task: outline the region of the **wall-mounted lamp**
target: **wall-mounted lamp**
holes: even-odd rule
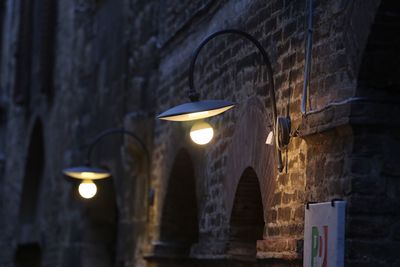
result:
[[[84,166],[73,167],[64,169],[63,173],[69,177],[82,180],[78,188],[79,194],[84,198],[89,199],[95,196],[97,192],[97,187],[93,181],[94,180],[104,179],[109,177],[112,175],[109,171],[98,168],[90,167],[88,163],[88,165]]]
[[[89,145],[88,148],[85,165],[76,167],[72,167],[63,169],[63,173],[69,177],[76,179],[82,180],[78,188],[78,193],[84,198],[89,199],[95,196],[97,189],[94,180],[104,179],[110,177],[111,173],[108,171],[100,168],[92,167],[90,161],[92,152],[95,146],[105,137],[112,134],[125,134],[133,137],[145,154],[147,162],[147,165],[149,165],[150,156],[148,151],[146,147],[142,141],[133,133],[129,131],[122,129],[115,128],[111,128],[104,131],[97,135]]]
[[[279,171],[283,170],[281,150],[286,148],[290,140],[290,118],[287,117],[277,116],[277,112],[275,96],[275,91],[272,67],[266,52],[259,42],[255,38],[249,34],[240,30],[232,29],[227,29],[212,33],[202,41],[193,54],[189,72],[189,92],[188,96],[191,102],[176,106],[162,113],[158,117],[159,119],[173,121],[192,121],[214,116],[222,113],[234,107],[235,103],[223,100],[207,100],[199,101],[200,95],[195,89],[193,81],[194,69],[197,57],[202,48],[211,40],[216,37],[223,34],[238,34],[249,40],[258,48],[262,55],[264,60],[270,80],[269,95],[273,118],[273,133],[275,136],[275,142],[272,142],[273,138],[269,133],[269,143],[275,143],[275,147],[277,152],[277,165]],[[202,123],[195,123],[191,130],[190,134],[193,141],[199,144],[206,144],[212,139],[213,131],[211,127],[207,127]],[[208,129],[200,131],[198,129]],[[199,143],[195,140],[201,140]]]

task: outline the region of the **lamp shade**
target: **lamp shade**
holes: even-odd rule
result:
[[[205,101],[199,101],[191,102],[179,105],[172,108],[160,114],[157,118],[164,120],[175,121],[189,121],[201,119],[214,116],[224,112],[234,107],[235,103],[229,101],[221,100],[207,100]]]
[[[86,180],[97,180],[107,178],[111,176],[111,174],[109,171],[98,168],[91,167],[87,166],[80,166],[78,167],[73,167],[64,169],[63,172],[66,175],[72,178]]]

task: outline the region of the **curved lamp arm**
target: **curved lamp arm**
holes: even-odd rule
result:
[[[150,189],[150,154],[143,141],[135,134],[122,128],[109,128],[98,134],[89,145],[87,153],[86,162],[86,164],[90,165],[90,161],[93,149],[101,140],[107,136],[115,134],[123,134],[131,136],[141,148],[145,155],[147,168],[146,167],[146,171],[148,176],[146,180],[146,190],[148,193],[147,197],[149,198],[149,201],[152,197],[152,192]],[[146,216],[147,222],[149,219],[149,211],[147,207],[146,209]]]
[[[242,36],[251,41],[258,49],[262,55],[265,65],[267,69],[268,76],[270,79],[270,83],[269,92],[272,109],[274,134],[275,136],[279,133],[276,132],[277,114],[276,102],[275,93],[275,87],[274,83],[272,66],[269,59],[267,53],[258,40],[251,35],[243,31],[235,29],[226,29],[219,31],[215,32],[208,36],[202,41],[193,54],[192,59],[190,66],[189,73],[189,92],[188,96],[192,102],[198,101],[200,97],[199,93],[195,90],[193,77],[196,60],[202,48],[211,40],[220,35],[227,34],[237,34]],[[281,151],[277,148],[277,144],[274,144],[278,155],[278,170],[281,171],[283,170]]]
[[[87,152],[86,161],[86,163],[90,165],[90,161],[92,152],[95,146],[105,137],[109,135],[116,134],[125,134],[130,136],[133,137],[145,154],[147,165],[149,165],[150,161],[150,154],[142,140],[136,135],[132,132],[126,130],[122,128],[111,128],[105,130],[97,135],[89,145]]]

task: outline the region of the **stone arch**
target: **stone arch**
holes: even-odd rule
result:
[[[196,185],[194,167],[190,156],[185,149],[180,149],[176,156],[171,170],[161,216],[160,237],[161,245],[168,248],[168,253],[171,255],[175,254],[184,255],[189,255],[192,244],[197,243],[199,234],[198,223],[198,212],[196,192]],[[156,253],[164,253],[157,250]]]
[[[20,245],[18,246],[16,251],[14,260],[15,262],[15,267],[39,267],[41,266],[42,256],[40,245],[36,243],[32,243],[30,244],[26,244]]]
[[[264,220],[264,212],[261,195],[260,186],[257,175],[252,167],[248,167],[243,171],[235,195],[234,202],[230,218],[229,241],[227,254],[235,258],[240,257],[248,258],[254,260],[256,256],[256,241],[263,238]]]
[[[40,187],[45,164],[45,156],[43,132],[43,126],[41,121],[37,118],[33,126],[28,148],[27,158],[25,166],[20,207],[19,214],[21,223],[26,224],[26,223],[30,224],[35,222],[40,192]]]
[[[271,128],[270,124],[268,123],[269,119],[265,113],[265,108],[263,103],[256,97],[251,97],[246,104],[243,112],[239,120],[236,124],[235,132],[231,143],[229,147],[226,179],[224,180],[225,196],[225,203],[227,214],[232,214],[232,209],[234,204],[235,196],[243,171],[250,166],[254,171],[259,180],[263,206],[264,206],[264,218],[266,221],[266,211],[270,208],[272,204],[275,185],[276,168],[274,151],[273,147],[265,144],[266,138]]]

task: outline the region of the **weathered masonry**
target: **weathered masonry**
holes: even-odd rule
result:
[[[308,13],[305,0],[226,0],[222,1],[158,0],[32,0],[4,0],[0,5],[0,266],[99,267],[126,266],[303,266],[305,203],[342,199],[347,201],[345,231],[345,266],[400,266],[400,119],[398,115],[400,107],[400,2],[395,0],[313,0],[313,23],[312,56],[306,115],[301,112],[304,76]],[[192,124],[160,121],[155,116],[171,107],[187,101],[189,67],[192,54],[206,36],[221,29],[239,29],[253,36],[267,52],[274,74],[270,77],[259,52],[252,43],[235,34],[226,34],[207,43],[198,56],[193,80],[202,99],[224,99],[238,103],[234,109],[205,120],[214,127],[214,138],[207,146],[194,145],[188,134]],[[61,174],[63,168],[83,162],[87,145],[99,132],[112,127],[122,127],[136,134],[150,151],[150,167],[143,153],[129,136],[118,136],[101,141],[93,152],[92,162],[112,172],[113,178],[97,182],[98,192],[94,199],[84,200],[77,195],[76,185]],[[273,126],[269,92],[270,81],[274,81],[278,115],[291,117],[291,136],[289,147],[282,151],[284,171],[277,171],[275,150],[264,142]]]

